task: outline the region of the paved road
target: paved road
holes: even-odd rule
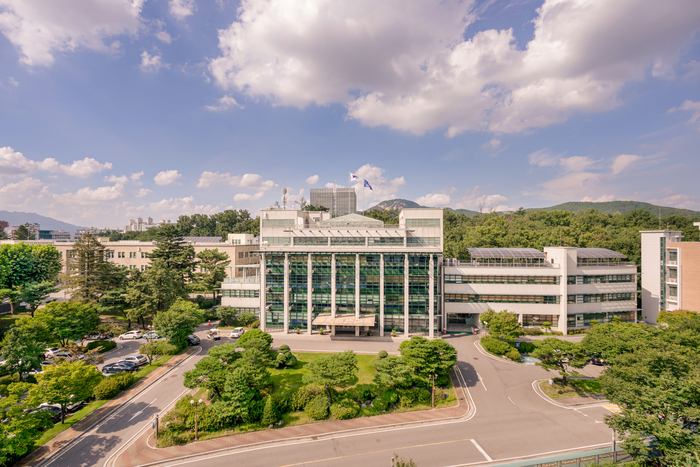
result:
[[[208,467],[236,465],[255,466],[388,466],[393,453],[412,458],[421,466],[456,466],[533,455],[608,443],[612,432],[601,422],[607,411],[600,407],[575,410],[560,408],[540,398],[532,389],[532,381],[553,376],[539,367],[518,365],[488,358],[480,353],[474,345],[476,338],[471,336],[449,339],[459,352],[459,363],[478,411],[470,421],[444,423],[436,426],[383,430],[368,434],[359,434],[290,445],[267,447],[213,457],[204,461]],[[214,343],[203,338],[201,354],[187,361],[172,374],[141,395],[70,449],[50,460],[52,466],[102,466],[114,452],[148,423],[158,413],[183,394],[182,373],[192,368]],[[287,343],[294,350],[341,350],[396,351],[399,343],[383,342],[301,340],[295,336],[275,339],[275,346]],[[130,342],[109,357],[111,361],[132,352],[131,345],[139,346]],[[594,376],[600,369],[588,366],[586,372]],[[202,459],[182,465],[202,464]],[[202,338],[206,327],[196,333]],[[219,343],[232,342],[224,337]]]

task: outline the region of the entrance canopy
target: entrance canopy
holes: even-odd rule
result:
[[[320,314],[313,320],[312,325],[323,325],[346,326],[367,326],[371,327],[375,325],[376,315],[372,314],[368,315],[360,315],[357,318],[355,314],[338,314],[334,317],[330,314]]]

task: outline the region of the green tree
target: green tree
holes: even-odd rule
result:
[[[215,289],[220,287],[226,275],[225,269],[230,263],[228,254],[224,252],[220,252],[216,249],[211,250],[207,249],[196,254],[196,258],[200,261],[195,265],[199,267],[201,272],[195,274],[195,283],[193,289],[194,291],[211,292],[216,299]]]
[[[540,361],[536,364],[548,371],[557,370],[562,377],[562,383],[567,385],[567,377],[581,375],[575,369],[583,368],[586,364],[588,359],[579,344],[555,338],[545,338],[530,355]]]
[[[264,425],[272,425],[276,423],[279,419],[279,413],[275,404],[274,400],[272,396],[268,396],[265,402],[261,423]]]
[[[73,300],[88,304],[96,303],[104,292],[111,270],[111,264],[107,261],[106,250],[98,238],[88,232],[75,242],[68,256],[68,271],[65,277],[65,287],[71,294]]]
[[[177,227],[170,225],[165,225],[158,229],[155,244],[157,245],[150,255],[152,265],[151,270],[155,267],[156,260],[162,263],[163,267],[168,270],[174,272],[178,279],[176,285],[180,290],[176,291],[177,295],[181,295],[185,289],[185,284],[191,280],[194,269],[194,257],[195,259],[194,247],[185,243],[183,237]]]
[[[209,349],[210,350],[206,353],[210,356],[217,359],[223,363],[229,365],[233,364],[237,360],[241,357],[241,353],[236,350],[238,344],[223,344],[221,345],[215,346]]]
[[[109,315],[120,314],[127,319],[129,329],[131,326],[131,318],[127,310],[129,307],[129,303],[127,299],[127,289],[129,274],[129,270],[125,267],[115,267],[110,274],[111,279],[108,287],[99,298],[97,303],[94,305],[99,314]]]
[[[32,406],[26,405],[27,400],[23,397],[32,385],[25,383],[13,383],[8,386],[7,394],[0,399],[0,417],[3,421],[2,430],[0,430],[0,465],[11,465],[33,447],[35,440],[40,437],[41,433],[52,426],[49,414],[45,412],[31,413]]]
[[[479,318],[483,325],[489,329],[491,335],[495,337],[499,337],[514,338],[523,335],[521,324],[518,321],[518,314],[505,310],[497,312],[489,308],[486,312],[480,314]]]
[[[237,317],[238,313],[236,308],[228,306],[220,306],[216,308],[217,317],[219,318],[221,326],[229,326],[233,325]]]
[[[441,376],[447,376],[450,370],[456,362],[456,351],[453,346],[441,339],[430,340],[420,336],[412,336],[410,340],[401,343],[399,350],[403,359],[413,370],[416,375],[425,381],[429,375],[434,374]]]
[[[344,352],[322,356],[306,364],[305,368],[312,373],[309,375],[304,375],[304,382],[324,386],[328,397],[329,406],[332,405],[332,398],[330,390],[331,386],[341,386],[349,384],[356,378],[356,374],[358,370],[358,362],[357,357],[354,352],[349,350]]]
[[[609,400],[623,408],[620,414],[606,417],[606,423],[622,437],[622,448],[640,461],[649,460],[659,461],[650,457],[652,448],[661,452],[660,465],[687,465],[686,457],[700,452],[700,439],[697,434],[698,414],[700,410],[700,357],[697,352],[673,345],[666,345],[665,348],[649,348],[619,355],[612,366],[599,377],[603,393]],[[644,441],[650,436],[656,439],[652,447]]]
[[[313,205],[307,204],[303,206],[301,210],[303,211],[314,212],[328,212],[329,210],[327,207],[319,205]]]
[[[156,341],[150,342],[139,347],[139,353],[145,355],[149,361],[149,365],[153,363],[153,360],[161,356],[167,355],[171,355],[177,353],[177,347],[167,341],[161,340]]]
[[[606,360],[610,360],[619,355],[632,352],[640,348],[647,347],[658,341],[658,331],[654,327],[644,324],[612,322],[593,326],[587,333],[581,344],[582,348],[586,353],[600,357]]]
[[[217,401],[214,405],[216,409],[222,416],[246,423],[252,422],[260,418],[260,408],[259,397],[255,390],[250,387],[247,373],[241,368],[237,368],[227,374],[222,400]]]
[[[206,356],[196,363],[195,369],[185,372],[184,377],[184,386],[193,389],[197,387],[206,389],[212,393],[217,399],[222,397],[227,380],[227,376],[231,371],[230,367],[216,358],[211,356]]]
[[[69,340],[82,340],[83,337],[94,329],[99,323],[99,318],[94,308],[90,305],[69,301],[67,302],[54,302],[47,304],[45,308],[37,310],[34,319],[41,323],[44,323],[52,332],[55,338],[60,341],[61,346],[66,346]]]
[[[29,223],[25,223],[25,224],[18,226],[14,233],[14,240],[36,240],[36,231],[31,227]]]
[[[203,322],[204,318],[197,306],[190,302],[180,299],[166,311],[159,313],[153,318],[153,326],[158,334],[170,340],[180,346],[184,345],[185,338],[194,332],[194,328]]]
[[[262,339],[266,344],[268,351],[274,340],[270,334],[259,329],[254,329],[246,332],[237,342],[237,346],[243,348],[248,348],[245,343],[251,340],[255,340]],[[265,346],[258,346],[261,350],[265,349]]]
[[[185,289],[179,284],[180,279],[176,272],[166,267],[164,263],[159,260],[152,260],[151,267],[144,272],[132,271],[126,292],[126,301],[131,307],[127,312],[129,318],[140,321],[143,327],[145,317],[152,316],[169,308],[180,298],[186,298]]]
[[[28,398],[34,406],[45,402],[60,405],[61,409],[61,424],[65,422],[66,406],[84,401],[91,397],[94,388],[104,378],[95,366],[88,365],[83,362],[65,362],[45,367],[44,372],[36,376],[38,382],[29,391]]]
[[[11,313],[14,314],[15,308],[21,298],[22,288],[28,284],[49,281],[55,281],[61,268],[60,254],[56,248],[51,245],[31,245],[23,243],[12,245],[0,245],[0,294],[0,298],[9,299],[11,306]]]
[[[19,298],[20,302],[26,303],[29,307],[32,318],[36,310],[48,297],[50,294],[58,292],[58,289],[53,281],[43,281],[45,282],[29,283],[22,287],[20,296]]]
[[[377,360],[374,366],[377,372],[373,380],[377,385],[392,388],[407,388],[411,386],[413,382],[413,369],[400,357],[391,355],[384,358]]]
[[[22,374],[33,370],[39,368],[42,361],[46,343],[41,340],[37,339],[36,333],[28,326],[14,325],[7,333],[3,341],[3,346],[0,352],[0,358],[19,375],[21,381]]]

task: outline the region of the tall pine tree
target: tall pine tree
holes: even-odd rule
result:
[[[100,241],[94,236],[88,233],[82,236],[73,246],[73,250],[68,253],[67,263],[68,269],[65,279],[66,289],[72,294],[72,299],[84,303],[96,303],[108,286],[112,265],[106,260],[106,250]]]
[[[194,249],[191,245],[186,244],[177,227],[170,225],[166,225],[158,229],[157,237],[155,243],[157,246],[150,255],[152,265],[151,268],[162,266],[176,274],[180,279],[178,286],[181,286],[184,291],[185,285],[191,280],[193,275],[195,254]]]

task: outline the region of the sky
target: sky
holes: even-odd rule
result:
[[[365,207],[393,198],[405,198],[426,206],[495,210],[550,206],[561,202],[629,200],[700,210],[700,30],[700,2],[693,0],[355,0],[351,2],[324,0],[0,0],[0,209],[34,212],[78,225],[117,228],[137,217],[176,220],[179,215],[245,208],[254,214],[280,200],[286,186],[292,208],[314,187],[355,186],[361,208],[365,178],[373,188],[364,190]]]

